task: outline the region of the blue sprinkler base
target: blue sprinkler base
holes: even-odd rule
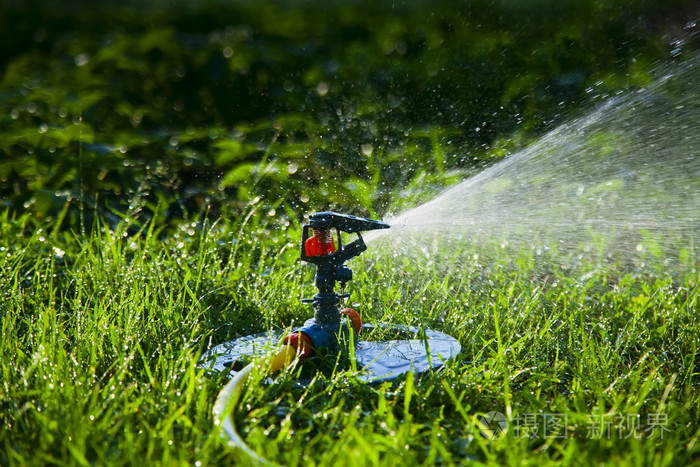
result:
[[[394,379],[411,370],[417,374],[441,367],[449,360],[457,356],[461,350],[461,346],[457,340],[447,334],[429,329],[422,331],[413,326],[408,327],[388,324],[363,324],[354,352],[355,359],[361,369],[357,376],[359,380],[369,383],[374,383]],[[279,347],[281,339],[289,332],[285,330],[272,330],[267,332],[240,338],[220,344],[204,353],[200,359],[199,366],[216,372],[231,372],[232,376],[254,358],[273,355]],[[377,328],[381,328],[383,332],[393,333],[396,339],[384,341],[373,341],[361,340]]]

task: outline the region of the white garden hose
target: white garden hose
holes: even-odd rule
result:
[[[252,460],[260,464],[270,465],[269,461],[255,453],[238,434],[235,425],[235,412],[248,376],[255,366],[255,362],[252,362],[236,374],[226,385],[219,394],[213,408],[213,413],[216,425],[220,426],[231,447],[241,450]],[[269,372],[274,372],[294,362],[296,355],[296,349],[288,345],[283,345],[278,353],[270,359]]]

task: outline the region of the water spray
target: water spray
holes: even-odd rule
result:
[[[331,212],[320,212],[310,215],[308,224],[303,226],[300,250],[300,259],[316,266],[315,284],[318,291],[312,298],[302,300],[314,307],[314,317],[306,321],[303,326],[285,334],[283,330],[273,330],[260,334],[242,337],[216,346],[202,356],[200,366],[229,374],[233,377],[219,395],[213,409],[216,421],[231,444],[258,462],[267,462],[249,448],[237,433],[233,419],[234,412],[247,378],[255,365],[254,361],[241,369],[241,363],[255,359],[268,362],[263,366],[269,374],[318,354],[331,355],[341,353],[355,360],[360,370],[356,376],[361,381],[372,383],[394,379],[410,371],[420,373],[443,366],[446,361],[456,356],[462,350],[459,342],[451,336],[434,330],[388,324],[363,324],[359,314],[353,309],[340,306],[341,300],[350,296],[346,293],[338,293],[335,289],[338,283],[342,289],[353,277],[352,270],[344,264],[368,249],[361,232],[391,228],[389,224],[380,221]],[[371,341],[363,339],[378,326],[397,338],[386,341]],[[347,244],[343,244],[341,233],[356,234],[358,238]],[[334,240],[333,231],[338,235]]]
[[[489,270],[502,267],[514,271],[522,270],[522,264],[528,264],[542,277],[561,274],[584,279],[598,270],[619,276],[629,273],[636,275],[669,276],[680,282],[700,271],[698,248],[700,244],[700,118],[700,54],[672,69],[656,69],[656,78],[646,86],[607,99],[583,117],[566,122],[515,153],[451,187],[427,202],[389,218],[392,230],[374,232],[366,236],[367,243],[378,241],[384,262],[409,260],[419,269],[435,269],[435,262],[444,257],[459,270],[467,270],[473,266],[487,277]],[[435,241],[426,245],[427,235]]]

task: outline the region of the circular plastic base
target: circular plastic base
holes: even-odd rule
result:
[[[356,361],[362,369],[357,376],[360,380],[367,382],[379,382],[393,379],[411,370],[415,373],[420,373],[443,366],[446,361],[456,356],[461,350],[461,346],[457,340],[446,334],[428,329],[422,331],[413,326],[409,327],[385,324],[364,324],[359,335],[360,339],[354,351]],[[282,330],[273,330],[268,332],[242,337],[216,346],[203,354],[199,363],[200,367],[221,372],[238,371],[254,358],[273,354],[288,331]],[[383,333],[389,333],[396,339],[383,341],[369,341],[361,339],[376,330]]]

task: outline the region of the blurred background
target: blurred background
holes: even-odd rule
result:
[[[426,200],[444,188],[519,149],[538,136],[622,90],[648,85],[652,71],[667,62],[683,61],[698,48],[700,7],[694,0],[618,0],[328,1],[155,1],[137,2],[5,0],[0,8],[0,208],[29,218],[29,226],[58,221],[64,229],[88,228],[97,217],[112,225],[127,217],[140,223],[153,219],[166,227],[204,217],[239,216],[253,203],[275,216],[294,216],[325,208],[376,218]]]

